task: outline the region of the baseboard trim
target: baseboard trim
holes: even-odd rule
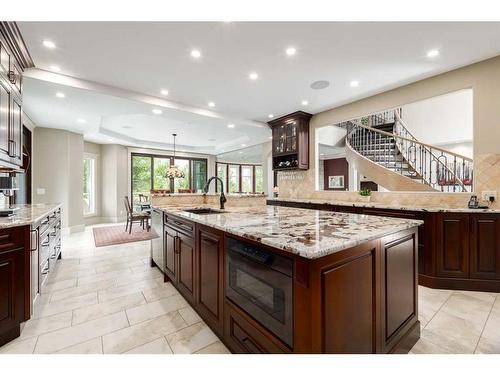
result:
[[[500,280],[469,279],[451,278],[436,277],[420,274],[419,275],[419,285],[431,288],[440,289],[462,290],[486,292],[500,293]]]

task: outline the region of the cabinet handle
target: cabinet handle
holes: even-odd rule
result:
[[[12,70],[11,69],[8,73],[8,76],[9,80],[12,84],[16,84],[16,76],[14,71]]]
[[[14,155],[15,145],[15,141],[13,140],[9,140],[8,147],[8,152],[9,156],[16,156]],[[10,146],[13,145],[12,147]]]
[[[35,243],[35,247],[34,248],[30,248],[30,252],[31,251],[33,252],[38,250],[38,245],[39,239],[38,232],[38,228],[34,230],[31,230],[31,236],[32,240],[34,237],[35,239],[33,242]],[[34,235],[35,237],[32,236]]]

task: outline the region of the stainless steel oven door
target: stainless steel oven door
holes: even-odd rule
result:
[[[292,296],[293,282],[292,277],[273,269],[269,265],[241,254],[228,248],[227,252],[226,273],[226,297],[238,306],[291,347],[293,343],[293,305]]]

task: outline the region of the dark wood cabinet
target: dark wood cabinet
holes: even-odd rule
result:
[[[468,250],[469,244],[469,218],[468,214],[454,213],[448,213],[438,215],[438,223],[436,251],[436,272],[438,276],[460,278],[464,278],[468,277],[469,271],[469,254]]]
[[[0,160],[10,161],[10,145],[11,113],[12,115],[11,107],[12,103],[11,92],[11,87],[0,77]]]
[[[194,293],[195,265],[195,258],[194,239],[188,235],[178,232],[177,235],[177,240],[176,247],[178,263],[178,274],[177,279],[178,289],[189,302],[194,303],[195,299]]]
[[[196,301],[199,313],[208,325],[216,332],[222,335],[223,329],[223,297],[224,293],[223,288],[224,252],[223,233],[215,229],[198,225],[197,230],[197,260],[197,296]]]
[[[25,232],[27,227],[15,227],[1,230],[0,233],[0,346],[16,337],[20,335],[20,323],[25,320],[25,285],[26,275],[25,271],[30,272],[25,268],[26,258],[29,255],[25,248]]]
[[[169,226],[165,226],[164,233],[165,258],[165,272],[168,277],[171,281],[175,282],[177,278],[176,253],[175,254],[176,248],[175,250],[176,242],[176,231]]]
[[[485,279],[500,280],[500,214],[479,214],[471,216],[470,227],[471,225],[470,250],[470,277],[474,279]]]
[[[273,170],[282,170],[305,169],[309,169],[309,121],[312,115],[301,111],[292,113],[269,122],[268,123],[272,130],[272,148]]]
[[[195,253],[194,224],[174,216],[165,215],[164,237],[165,255],[165,273],[172,283],[177,287],[179,291],[191,304],[195,304],[195,283],[196,279],[195,268]]]
[[[19,171],[23,164],[22,129],[23,124],[22,117],[22,74],[25,69],[34,66],[33,62],[15,22],[0,22],[0,167],[14,171]]]
[[[423,220],[424,224],[418,228],[418,262],[419,284],[425,286],[433,288],[467,290],[490,292],[500,292],[500,214],[493,212],[443,212],[415,211],[367,207],[320,203],[298,202],[289,202],[285,200],[268,200],[268,204],[273,205],[357,213]]]

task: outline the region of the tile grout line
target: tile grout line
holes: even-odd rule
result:
[[[424,330],[432,320],[439,312],[446,303],[451,297],[454,293],[455,292],[453,292],[449,294],[449,295],[446,299],[440,306],[428,321],[423,329]]]
[[[499,296],[495,296],[495,299],[494,299],[487,317],[485,321],[480,334],[478,340],[474,349],[473,354],[475,354],[480,341],[484,332],[484,330],[490,317],[496,301],[498,297]]]

